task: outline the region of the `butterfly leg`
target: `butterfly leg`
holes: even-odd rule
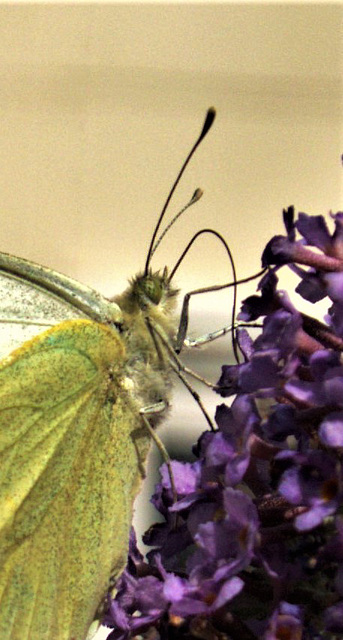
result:
[[[214,426],[204,406],[203,405],[199,395],[186,378],[184,374],[189,375],[201,382],[212,389],[214,389],[215,385],[204,378],[184,365],[175,352],[173,347],[168,339],[156,324],[151,321],[149,321],[151,329],[159,338],[169,354],[169,364],[194,398],[203,414],[211,430],[215,430]]]
[[[214,341],[215,340],[222,337],[232,331],[232,325],[229,325],[217,330],[197,337],[193,339],[189,338],[184,338],[183,344],[185,347],[196,348]]]
[[[184,296],[175,346],[175,351],[178,355],[184,346],[199,346],[208,342],[210,342],[219,337],[228,333],[232,334],[234,340],[235,333],[237,325],[234,321],[234,308],[232,315],[232,320],[231,324],[219,330],[200,337],[195,341],[188,340],[186,337],[189,320],[189,305],[191,296],[202,293],[212,292],[224,287],[220,285],[191,291]]]
[[[161,402],[141,408],[140,413],[143,423],[153,441],[154,441],[157,447],[161,454],[163,460],[167,466],[172,488],[173,500],[176,502],[177,496],[173,474],[172,470],[170,457],[163,443],[156,433],[151,425],[147,416],[152,415],[160,414],[166,410],[167,406],[165,402],[161,401]]]
[[[197,403],[205,418],[211,430],[214,431],[215,429],[214,425],[205,408],[201,400],[200,396],[194,388],[188,381],[184,373],[187,373],[198,379],[198,380],[207,384],[212,388],[215,386],[209,383],[186,367],[180,362],[181,368],[170,359],[170,365],[184,385],[191,394]]]
[[[193,339],[187,338],[184,339],[183,345],[190,348],[197,347],[207,344],[232,332],[233,329],[237,329],[245,327],[252,328],[250,327],[262,328],[263,325],[260,323],[246,323],[235,323],[235,325],[230,324],[217,330],[197,337]]]
[[[191,296],[198,294],[221,290],[225,288],[233,287],[234,291],[234,295],[231,318],[231,325],[227,328],[223,334],[231,332],[232,336],[232,340],[233,350],[238,361],[237,347],[235,334],[236,328],[235,320],[236,310],[237,285],[240,284],[246,283],[256,278],[261,276],[265,273],[266,269],[263,269],[256,274],[243,279],[237,280],[232,256],[229,248],[224,239],[221,236],[220,238],[226,248],[229,255],[234,277],[234,281],[223,285],[215,285],[191,291],[184,296],[175,348],[175,352],[179,353],[185,344],[189,318],[189,304]],[[210,231],[216,235],[218,235],[214,230]],[[192,239],[192,244],[195,238]],[[197,235],[201,233],[199,231]]]

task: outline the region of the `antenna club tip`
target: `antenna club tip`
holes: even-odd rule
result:
[[[202,196],[203,194],[203,190],[199,188],[197,188],[194,193],[192,197],[191,202],[194,203],[198,201]]]
[[[205,120],[201,134],[201,138],[202,138],[207,134],[210,129],[211,128],[216,116],[216,111],[214,107],[210,107],[207,111],[206,115]]]

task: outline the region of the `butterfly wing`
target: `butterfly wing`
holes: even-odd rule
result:
[[[124,385],[125,363],[125,350],[119,334],[109,327],[87,320],[73,320],[64,322],[32,339],[1,362],[0,374],[0,639],[8,640],[84,640],[97,608],[105,594],[110,576],[119,573],[125,563],[134,496],[138,489],[140,471],[149,447],[148,437],[142,430],[137,410]]]
[[[1,299],[0,318],[0,357],[7,355],[25,341],[33,337],[47,328],[55,325],[65,320],[86,317],[83,313],[63,300],[18,277],[0,271],[0,295]]]
[[[21,344],[46,328],[57,324],[65,320],[77,318],[88,318],[101,322],[117,323],[121,321],[121,312],[117,305],[89,287],[78,282],[71,278],[53,270],[24,259],[0,252],[0,295],[1,299],[0,316],[0,357],[6,355]]]

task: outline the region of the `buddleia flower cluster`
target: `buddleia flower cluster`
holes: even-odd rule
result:
[[[258,292],[244,301],[238,319],[246,323],[259,321],[263,327],[254,339],[247,328],[240,329],[237,336],[242,362],[223,366],[217,389],[222,398],[231,398],[217,407],[215,418],[217,430],[203,433],[194,449],[195,461],[189,463],[172,461],[172,467],[177,499],[173,498],[170,476],[164,464],[152,502],[165,519],[145,533],[144,542],[152,547],[145,560],[139,552],[132,534],[129,562],[119,582],[116,598],[111,600],[104,623],[111,627],[110,640],[126,640],[137,636],[150,639],[257,640],[343,639],[343,495],[342,474],[343,438],[343,213],[330,214],[335,228],[331,234],[324,217],[299,213],[295,221],[293,206],[283,212],[286,234],[273,237],[263,251],[262,264],[266,270],[258,285]],[[329,304],[327,315],[322,322],[297,310],[286,292],[278,289],[278,272],[286,266],[298,276],[297,294],[314,304],[325,298]]]

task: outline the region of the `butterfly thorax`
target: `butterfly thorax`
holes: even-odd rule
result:
[[[132,393],[141,407],[168,400],[171,384],[171,371],[167,349],[161,340],[159,333],[163,335],[172,347],[175,334],[176,324],[174,313],[178,291],[170,285],[166,268],[163,272],[140,274],[133,279],[125,292],[114,299],[122,311],[122,335],[126,348],[126,376],[132,387]]]

